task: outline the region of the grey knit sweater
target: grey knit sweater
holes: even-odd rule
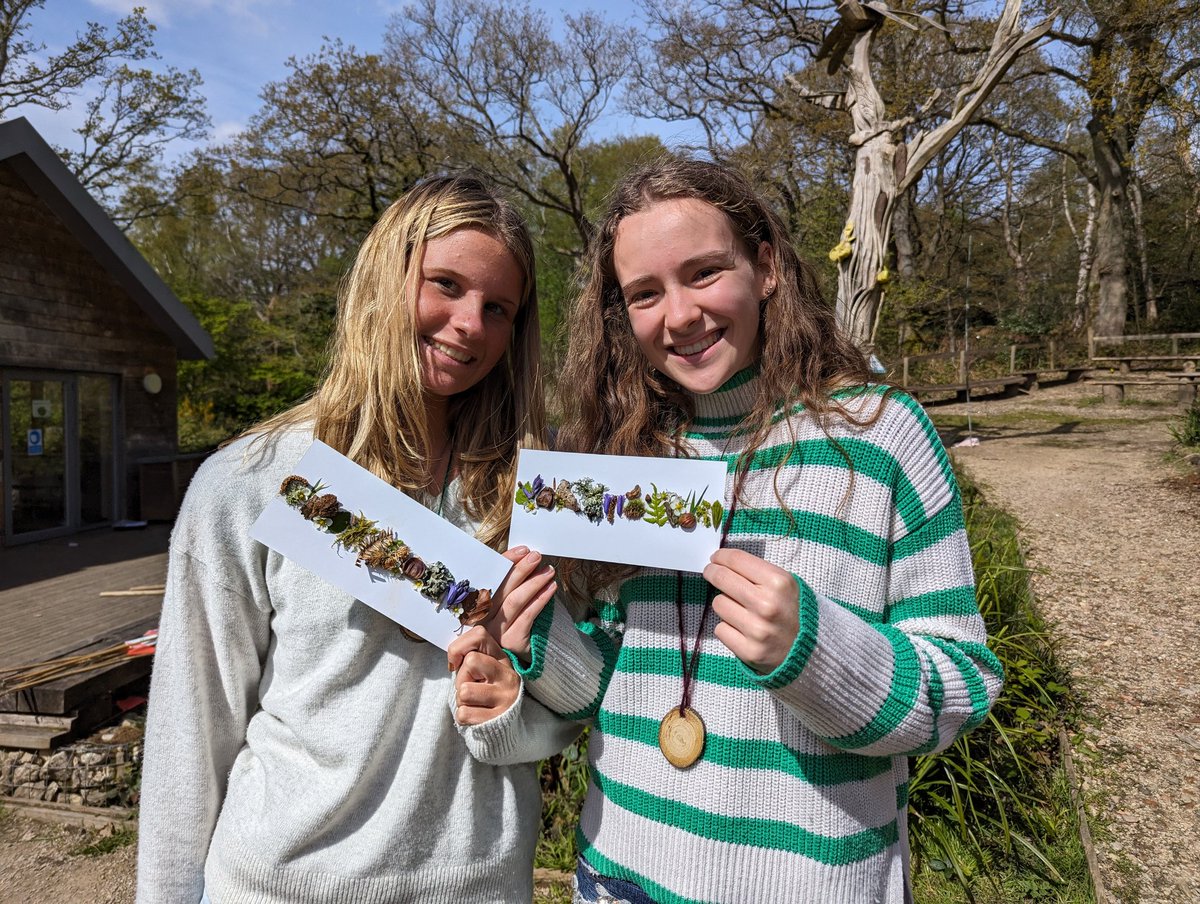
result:
[[[248,537],[248,530],[312,440],[307,433],[291,433],[264,443],[236,442],[208,460],[193,480],[172,536],[168,578],[150,697],[140,818],[138,904],[195,904],[205,888],[214,903],[530,902],[533,852],[539,824],[540,796],[534,761],[561,750],[577,730],[525,696],[499,718],[477,728],[456,727],[452,715],[453,684],[442,649],[406,639],[394,622]],[[461,506],[448,500],[447,520],[471,528]]]

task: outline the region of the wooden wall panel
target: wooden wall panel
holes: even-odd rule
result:
[[[177,450],[176,381],[177,356],[173,344],[10,167],[0,161],[0,367],[109,373],[120,376],[125,466],[125,516],[138,515],[138,459],[172,454]],[[164,386],[158,395],[147,394],[141,380],[149,368],[160,374]]]

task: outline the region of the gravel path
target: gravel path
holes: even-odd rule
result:
[[[953,449],[955,456],[989,490],[988,497],[1022,521],[1024,542],[1042,609],[1056,626],[1064,656],[1086,696],[1090,725],[1077,759],[1093,813],[1112,830],[1096,838],[1103,881],[1112,902],[1123,904],[1200,904],[1200,672],[1195,665],[1200,651],[1200,480],[1184,480],[1185,469],[1164,460],[1171,444],[1165,423],[1177,410],[1168,404],[1098,407],[1094,387],[1068,386],[1042,390],[1023,398],[970,405],[977,445]],[[40,825],[7,811],[0,815],[0,901],[43,904],[71,901],[124,904],[132,901],[135,852],[132,845],[96,858],[71,854],[87,839],[77,830]],[[929,407],[935,419],[969,412],[963,405]]]
[[[1112,901],[1145,904],[1200,904],[1200,580],[1200,473],[1166,458],[1172,444],[1166,421],[1177,412],[1169,404],[1095,407],[1093,388],[1074,385],[1019,398],[970,406],[979,445],[954,448],[956,459],[986,488],[988,498],[1018,518],[1040,605],[1062,641],[1062,653],[1086,698],[1090,726],[1077,758],[1093,814],[1112,828],[1096,840],[1102,878]],[[961,406],[932,406],[933,417],[967,411]]]

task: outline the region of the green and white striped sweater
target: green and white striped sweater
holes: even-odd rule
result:
[[[590,746],[591,782],[579,829],[581,852],[600,873],[638,882],[657,902],[864,904],[908,901],[907,756],[942,749],[983,720],[1002,683],[1002,667],[985,645],[958,490],[943,446],[923,410],[910,397],[895,393],[873,425],[860,429],[835,418],[830,430],[838,446],[799,408],[782,412],[748,473],[726,543],[790,570],[799,580],[800,631],[784,664],[763,676],[741,663],[713,635],[714,617],[706,625],[692,699],[709,732],[701,760],[683,771],[670,765],[656,746],[659,720],[680,701],[681,679],[675,572],[647,568],[625,581],[593,620],[575,625],[560,601],[543,611],[534,628],[531,665],[521,671],[533,695],[567,718],[595,720]],[[686,436],[694,456],[727,461],[726,504],[732,491],[734,462],[746,439],[735,428],[754,400],[756,376],[747,370],[696,401],[697,415]],[[703,578],[691,573],[684,578],[685,636],[695,638],[706,594]],[[848,403],[862,417],[881,404],[882,389],[871,389]]]

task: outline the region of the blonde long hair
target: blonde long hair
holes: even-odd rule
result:
[[[524,219],[517,209],[480,178],[469,174],[425,179],[390,206],[368,234],[340,288],[336,326],[324,379],[310,398],[248,431],[262,435],[311,424],[314,436],[396,487],[413,492],[437,478],[427,470],[433,454],[422,379],[415,310],[425,243],[466,227],[493,235],[509,250],[523,275],[523,290],[509,345],[502,359],[480,383],[448,400],[449,447],[459,455],[463,502],[469,515],[481,524],[479,540],[501,549],[509,528],[517,446],[544,447],[545,425],[540,369],[540,336],[533,246]]]

